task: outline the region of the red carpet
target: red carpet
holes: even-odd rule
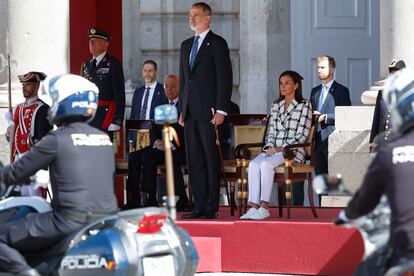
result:
[[[247,272],[315,275],[351,275],[360,261],[363,253],[363,246],[362,241],[357,230],[334,227],[331,223],[341,209],[331,208],[317,208],[318,218],[314,219],[309,208],[291,208],[291,219],[283,218],[276,218],[278,209],[272,209],[270,218],[263,221],[243,221],[230,216],[228,208],[220,208],[219,220],[178,220],[177,223],[188,231],[193,238],[199,252],[200,258],[199,272],[217,272],[221,264],[221,272]],[[220,244],[215,238],[210,244],[202,237],[221,238],[221,254],[208,254]],[[220,265],[217,255],[222,258]]]

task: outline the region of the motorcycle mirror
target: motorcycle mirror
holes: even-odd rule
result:
[[[338,193],[345,192],[343,182],[342,175],[340,174],[335,175],[321,174],[323,175],[319,175],[315,176],[312,183],[315,193],[319,195],[321,194],[325,194],[331,192]]]
[[[156,124],[167,124],[176,123],[178,119],[178,116],[176,107],[172,105],[166,104],[165,105],[161,105],[156,107],[154,111],[154,119]]]

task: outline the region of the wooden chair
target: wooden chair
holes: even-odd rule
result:
[[[137,130],[136,139],[136,143],[135,148],[138,149],[148,146],[151,140],[151,132],[154,123],[153,120],[148,120],[130,119],[125,121],[125,135],[127,142],[129,138],[129,134],[131,130]],[[116,170],[115,174],[118,176],[128,176],[128,158],[124,159],[116,159]],[[157,176],[166,176],[166,170],[165,165],[158,165],[157,168]],[[188,170],[186,164],[181,167],[184,176],[188,174]],[[191,187],[189,184],[189,198],[190,204],[192,201],[191,191]],[[129,143],[123,143],[128,146],[126,146],[125,150],[128,155],[129,152]]]
[[[237,194],[239,214],[241,217],[243,204],[244,200],[247,204],[247,178],[246,169],[248,161],[238,147],[241,144],[262,142],[267,127],[268,115],[264,114],[229,114],[227,119],[229,123],[231,140],[227,155],[228,159],[222,161],[222,179],[230,194],[228,199],[230,207],[231,215],[234,216],[234,210],[236,209],[235,194],[235,186],[237,182],[238,191]],[[250,148],[249,159],[251,155],[260,153],[261,148]]]
[[[274,181],[278,186],[278,205],[279,217],[283,217],[283,208],[282,204],[283,196],[283,190],[285,190],[285,194],[287,213],[287,217],[290,218],[290,212],[292,193],[292,183],[301,182],[306,180],[307,184],[310,207],[313,215],[316,219],[317,215],[314,204],[312,182],[314,172],[315,162],[313,156],[317,122],[318,116],[313,116],[310,132],[305,142],[301,144],[292,144],[285,147],[283,152],[285,160],[284,164],[282,164],[274,169],[275,171]],[[263,147],[264,143],[251,143],[249,144],[239,145],[239,151],[242,152],[245,158],[249,158],[250,153],[249,152],[251,147]],[[305,148],[305,163],[299,163],[293,162],[294,156],[293,150],[296,148]],[[245,200],[244,211],[245,214],[247,207],[247,203]]]
[[[150,132],[152,128],[153,124],[153,120],[146,120],[130,119],[125,121],[125,135],[126,139],[125,148],[125,152],[129,154],[129,142],[128,144],[130,130],[137,130],[137,137],[136,148],[141,148],[149,144],[150,140]],[[118,176],[128,176],[128,161],[127,157],[124,159],[116,159],[116,167],[115,174]]]

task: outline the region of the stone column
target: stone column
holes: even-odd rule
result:
[[[409,67],[414,67],[414,51],[413,53],[414,37],[412,34],[414,27],[414,1],[396,1],[380,0],[380,53],[381,57],[380,61],[381,69],[381,77],[385,78],[388,74],[388,66],[392,59],[403,59]]]
[[[382,0],[380,3],[380,58],[380,70],[381,80],[376,80],[371,87],[362,93],[361,98],[361,102],[366,105],[375,105],[377,95],[379,90],[383,88],[384,82],[383,80],[389,75],[388,66],[393,59],[403,59],[408,67],[414,67],[414,56],[412,48],[414,44],[414,38],[411,34],[414,27],[414,18],[412,15],[414,12],[414,1],[392,1]]]
[[[4,118],[4,114],[7,110],[8,101],[7,90],[7,76],[5,68],[5,61],[8,53],[10,54],[11,62],[12,88],[12,102],[13,106],[23,101],[21,94],[21,84],[18,82],[17,75],[25,73],[29,71],[42,71],[49,75],[69,73],[69,0],[62,0],[58,1],[50,0],[2,0],[0,3],[0,41],[0,159],[4,162],[8,162],[8,146],[4,139],[4,133],[7,126]]]
[[[329,170],[329,174],[342,174],[344,179],[345,185],[348,190],[352,192],[359,188],[365,174],[366,170],[373,156],[369,153],[369,140],[373,114],[374,106],[358,106],[342,107],[340,106],[335,108],[335,131],[329,137],[329,157],[328,162]],[[366,118],[363,120],[360,118]]]
[[[258,1],[240,0],[240,95],[241,111],[244,113],[266,113],[270,112],[270,105],[279,94],[278,83],[278,77],[281,72],[290,69],[290,4],[289,0],[275,1],[268,0]]]

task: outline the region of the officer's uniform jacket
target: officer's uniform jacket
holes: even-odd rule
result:
[[[15,160],[21,155],[27,152],[33,144],[40,140],[43,136],[49,132],[52,128],[47,119],[47,113],[49,106],[38,98],[30,99],[16,106],[13,116],[14,126],[15,127],[14,131],[12,149],[12,159]]]
[[[119,61],[115,58],[105,54],[104,58],[100,61],[94,71],[92,68],[92,60],[89,60],[83,63],[81,67],[81,75],[97,85],[99,92],[99,97],[98,108],[95,117],[89,124],[101,130],[107,130],[110,124],[122,125],[123,117],[124,119],[125,101],[125,91],[123,70]]]

